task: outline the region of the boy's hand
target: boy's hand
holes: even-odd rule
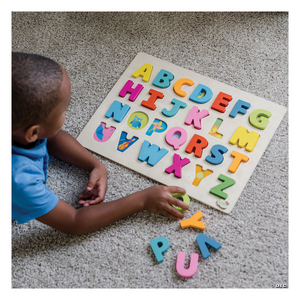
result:
[[[78,204],[85,206],[87,206],[99,203],[103,201],[104,199],[107,187],[107,172],[105,167],[102,163],[101,165],[93,169],[91,173],[90,174],[88,183],[86,189],[88,192],[87,194],[83,194],[79,195],[79,199],[83,199],[78,201]]]
[[[144,203],[144,209],[151,212],[160,213],[173,220],[178,220],[184,217],[184,214],[180,212],[172,206],[174,205],[188,211],[189,206],[182,201],[173,197],[172,194],[177,193],[185,194],[186,192],[184,188],[173,186],[154,186],[142,191],[145,193],[143,197]]]

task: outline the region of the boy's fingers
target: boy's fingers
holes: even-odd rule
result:
[[[105,199],[102,199],[99,197],[95,199],[90,201],[89,203],[92,204],[97,204],[103,201]]]
[[[80,200],[79,202],[78,200],[78,204],[80,205],[83,205],[84,207],[89,206],[89,201]]]
[[[182,201],[178,199],[173,197],[174,198],[170,201],[172,206],[173,205],[174,205],[183,209],[187,210],[189,209],[189,205],[188,205]]]
[[[87,199],[91,197],[91,194],[89,193],[87,194],[80,194],[78,197],[81,199]]]
[[[102,187],[98,193],[99,198],[98,196],[98,198],[102,199],[100,200],[104,200],[104,199],[106,192],[107,191],[103,188]]]
[[[184,188],[177,186],[169,186],[170,191],[173,195],[173,193],[177,193],[186,194],[186,190]]]
[[[164,210],[166,213],[165,215],[170,218],[176,220],[180,219],[184,217],[184,214],[180,212],[171,206],[167,206]]]
[[[99,178],[99,174],[98,174],[95,172],[91,172],[90,174],[89,181],[88,181],[86,189],[89,191],[91,191],[96,184]]]

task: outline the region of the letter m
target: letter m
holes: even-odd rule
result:
[[[235,132],[230,139],[229,142],[234,145],[238,145],[239,147],[244,148],[248,151],[251,152],[253,151],[260,136],[257,132],[253,131],[249,132],[248,131],[247,129],[241,126],[239,126],[236,130]]]

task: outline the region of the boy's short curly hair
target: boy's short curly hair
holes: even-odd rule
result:
[[[39,55],[13,52],[12,55],[12,130],[14,131],[24,127],[29,127],[33,125],[41,124],[46,121],[50,113],[60,101],[60,88],[63,78],[63,73],[62,68],[59,64],[48,58]]]

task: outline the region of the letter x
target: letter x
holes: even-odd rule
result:
[[[182,177],[181,170],[183,166],[184,166],[191,162],[190,161],[188,158],[185,158],[181,159],[180,155],[176,154],[174,154],[174,161],[173,165],[172,165],[166,169],[165,168],[165,172],[169,174],[173,172],[176,177],[180,178]]]

